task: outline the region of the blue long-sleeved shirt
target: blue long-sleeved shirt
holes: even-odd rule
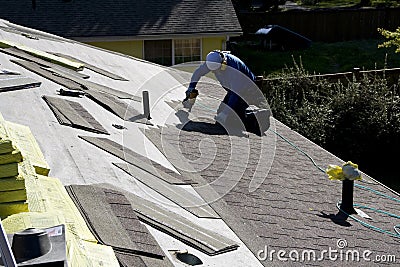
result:
[[[220,69],[213,71],[217,79],[224,88],[232,91],[239,95],[240,95],[254,86],[255,76],[245,64],[244,62],[237,57],[233,55],[228,53],[224,53],[226,60],[227,65],[225,70]],[[210,72],[205,62],[193,72],[190,83],[189,88],[195,88],[200,78]]]

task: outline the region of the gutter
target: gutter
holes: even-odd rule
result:
[[[193,33],[171,34],[164,34],[142,35],[120,36],[96,36],[82,37],[78,36],[74,37],[69,37],[69,38],[79,42],[90,42],[113,41],[123,41],[146,40],[159,40],[168,39],[191,38],[203,38],[219,36],[239,36],[244,33],[240,31],[233,31],[231,32],[225,32],[203,33]]]

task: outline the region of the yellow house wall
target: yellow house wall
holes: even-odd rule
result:
[[[217,37],[212,37],[202,38],[202,59],[200,60],[205,60],[206,57],[209,52],[213,50],[221,50],[225,49],[226,39],[226,37],[222,37],[221,36]]]
[[[88,44],[105,49],[129,55],[135,57],[139,58],[143,58],[143,40],[133,40],[131,41],[117,41],[89,42],[85,42]],[[206,56],[210,51],[218,49],[221,50],[225,49],[226,43],[226,36],[217,36],[215,37],[205,37],[201,38],[202,40],[202,56],[201,60],[205,60]]]
[[[139,58],[143,58],[143,41],[141,40],[137,40],[133,41],[120,41],[98,42],[87,42],[87,45],[88,44],[105,49],[113,51],[118,52],[135,57]]]

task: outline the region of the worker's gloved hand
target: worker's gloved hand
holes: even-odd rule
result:
[[[185,91],[186,96],[184,101],[188,100],[190,96],[190,93],[195,89],[190,87],[186,90],[186,93]]]
[[[189,112],[190,111],[196,100],[196,98],[198,95],[198,90],[197,90],[194,88],[189,87],[186,91],[186,96],[182,103],[185,108],[189,108]]]

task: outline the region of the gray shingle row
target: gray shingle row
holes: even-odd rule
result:
[[[249,187],[261,153],[272,153],[272,151],[260,151],[260,140],[266,140],[266,137],[260,138],[252,135],[248,138],[233,136],[207,134],[202,129],[198,131],[193,127],[188,131],[171,126],[159,130],[163,139],[179,146],[183,154],[194,168],[198,167],[198,173],[209,182],[212,188],[220,194],[222,198],[212,206],[255,255],[266,245],[275,250],[283,249],[287,251],[311,249],[318,253],[325,249],[331,248],[339,250],[337,243],[340,239],[346,240],[347,245],[343,250],[357,249],[360,253],[365,250],[371,250],[374,255],[397,255],[400,239],[369,229],[349,218],[345,221],[339,219],[336,203],[341,200],[341,182],[328,180],[327,176],[299,149],[311,156],[315,163],[324,170],[330,163],[340,165],[344,162],[323,149],[282,124],[276,120],[276,131],[288,139],[292,144],[280,138],[276,139],[276,148],[271,169],[264,168],[265,179],[256,191],[249,193]],[[400,205],[396,202],[367,190],[354,187],[354,203],[361,203],[391,212],[400,215]],[[373,217],[371,220],[360,218],[376,227],[393,232],[393,226],[399,223],[397,218],[367,210],[363,210]],[[224,177],[223,173],[228,165],[239,166],[244,159],[247,163],[243,175],[239,179],[231,176],[239,174],[238,170],[229,172],[230,176]],[[378,183],[373,181],[368,183],[358,182],[358,183],[399,199],[398,195],[394,194]],[[355,262],[342,260],[339,264],[325,257],[324,260],[316,264],[351,265]],[[216,92],[218,88],[204,87],[199,89],[200,95]],[[245,150],[236,150],[231,148],[238,145],[249,146],[250,156],[240,152]],[[293,262],[280,262],[275,258],[272,265],[303,265]],[[226,191],[229,186],[225,184],[233,180],[237,182],[233,189]],[[200,150],[199,145],[205,140],[214,145],[200,146],[207,149]],[[266,266],[270,265],[271,261],[260,261]],[[266,135],[273,135],[273,131],[268,131]],[[203,97],[201,104],[206,104]],[[209,158],[214,158],[210,164]],[[258,166],[263,169],[263,163]],[[315,264],[309,261],[307,265]],[[222,181],[215,181],[222,177]],[[369,261],[362,263],[368,265]]]
[[[231,32],[241,32],[241,28],[230,0],[213,0],[209,1],[197,0],[156,0],[114,1],[108,0],[94,1],[60,1],[44,0],[36,1],[36,8],[32,7],[32,1],[18,1],[2,0],[0,4],[0,17],[14,23],[65,37],[121,36],[159,35],[170,34],[226,33]]]

